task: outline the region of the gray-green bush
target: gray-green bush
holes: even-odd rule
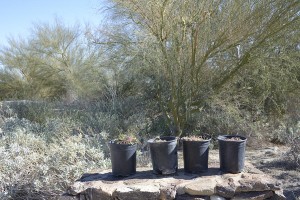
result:
[[[106,159],[102,151],[101,145],[90,139],[89,136],[79,133],[74,134],[72,131],[76,126],[70,119],[50,118],[42,125],[24,118],[20,119],[15,117],[3,117],[1,114],[0,139],[0,199],[55,199],[64,192],[71,183],[80,177],[83,173],[96,168],[107,168],[110,164]],[[9,108],[2,109],[2,111]]]

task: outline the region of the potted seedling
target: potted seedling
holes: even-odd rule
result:
[[[156,174],[160,174],[164,175],[173,174],[177,172],[178,166],[177,145],[177,138],[174,136],[162,136],[152,139],[148,140],[148,142],[150,149],[151,159],[153,168],[153,172]]]
[[[112,139],[109,143],[111,158],[112,170],[112,174],[115,176],[128,176],[132,175],[136,173],[136,152],[138,140],[137,139],[134,135],[130,135],[120,134],[117,139],[113,140]]]
[[[181,139],[183,147],[184,170],[184,172],[191,173],[199,173],[204,172],[208,170],[208,163],[209,147],[211,138],[209,135],[205,134],[200,135],[199,133],[194,133],[182,138]]]
[[[244,166],[245,156],[246,141],[246,137],[241,136],[237,135],[222,135],[218,137],[219,146],[220,166],[221,171],[225,172],[234,173],[239,173],[243,170]]]

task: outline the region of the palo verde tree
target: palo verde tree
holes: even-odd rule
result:
[[[65,97],[70,100],[79,97],[86,97],[94,95],[102,89],[102,84],[105,80],[101,63],[102,53],[101,49],[89,43],[85,36],[85,31],[77,25],[72,27],[65,26],[61,21],[57,20],[52,24],[46,23],[35,24],[31,31],[31,35],[26,39],[16,39],[12,38],[8,40],[8,45],[1,48],[0,55],[0,61],[4,68],[0,76],[4,77],[0,83],[0,88],[6,91],[3,97],[10,98],[14,97],[23,98],[40,98],[44,99]],[[18,96],[12,95],[16,93],[20,94]]]
[[[290,34],[294,39],[299,37],[300,0],[268,0],[264,1],[252,0],[204,0],[200,1],[194,0],[177,1],[173,0],[157,0],[153,1],[143,0],[111,0],[111,10],[114,14],[113,18],[118,26],[122,26],[130,40],[120,40],[120,32],[110,34],[111,38],[105,42],[119,50],[122,46],[127,51],[120,53],[127,59],[122,59],[122,66],[141,68],[151,74],[146,81],[154,81],[155,96],[160,108],[168,122],[171,132],[179,136],[183,134],[193,113],[201,111],[208,101],[222,93],[232,83],[236,82],[240,75],[247,79],[246,71],[250,70],[251,74],[255,76],[252,72],[262,69],[267,65],[280,61],[280,56],[270,56],[268,50],[276,48],[287,49],[290,44],[287,40],[277,40]],[[264,96],[265,92],[261,97],[263,101],[267,101],[270,95]],[[293,79],[298,83],[300,77]],[[277,65],[279,70],[284,65]],[[98,40],[98,44],[104,44]],[[298,69],[296,65],[292,69]]]

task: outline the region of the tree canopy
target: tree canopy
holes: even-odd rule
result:
[[[19,39],[11,38],[8,42],[7,47],[3,47],[0,52],[0,59],[1,63],[5,68],[1,71],[1,76],[5,77],[0,84],[0,88],[4,91],[2,98],[6,96],[8,97],[16,93],[22,98],[37,98],[48,99],[59,98],[63,96],[70,100],[79,96],[92,95],[100,91],[102,86],[101,81],[105,81],[101,65],[101,61],[103,53],[100,49],[89,43],[85,37],[84,32],[78,25],[71,27],[67,27],[61,21],[56,20],[54,24],[44,23],[34,25],[31,36],[26,39]]]
[[[122,62],[123,67],[134,68],[145,74],[144,81],[153,82],[155,98],[159,103],[160,108],[168,122],[171,132],[180,135],[188,127],[188,122],[192,117],[193,113],[198,113],[214,98],[223,98],[226,93],[244,97],[239,100],[240,104],[252,104],[250,105],[240,105],[240,107],[254,106],[258,103],[263,111],[267,109],[274,111],[279,109],[283,94],[299,91],[299,40],[299,20],[300,2],[296,0],[289,0],[285,1],[275,0],[258,1],[254,0],[249,1],[239,0],[235,1],[227,0],[202,1],[188,0],[184,1],[162,0],[153,1],[139,0],[111,0],[111,10],[114,14],[112,19],[119,21],[117,25],[122,27],[122,31],[116,31],[110,34],[110,40],[103,41],[95,40],[98,44],[108,44],[118,49],[125,46],[127,51],[119,52],[118,56],[127,58]],[[123,40],[125,32],[128,40]],[[232,98],[229,102],[237,104]]]
[[[284,116],[293,105],[298,105],[300,74],[299,58],[300,44],[300,2],[296,0],[248,0],[187,0],[183,1],[167,0],[148,1],[144,0],[107,0],[109,17],[106,24],[96,29],[83,29],[77,26],[69,27],[58,21],[53,24],[37,24],[33,27],[31,36],[26,39],[10,39],[7,47],[3,47],[0,52],[0,62],[4,67],[0,73],[1,98],[35,98],[50,99],[64,97],[71,100],[81,97],[88,98],[103,98],[113,102],[112,107],[116,108],[117,102],[124,107],[118,110],[125,116],[139,109],[149,113],[150,118],[159,116],[167,126],[170,133],[179,136],[198,127],[208,130],[200,124],[203,117],[212,117],[209,121],[224,116],[238,120],[245,119],[251,122],[274,116]],[[127,107],[136,109],[123,109]]]

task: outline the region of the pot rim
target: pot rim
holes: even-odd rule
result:
[[[111,140],[107,143],[110,145],[118,145],[123,146],[121,145],[126,146],[134,146],[138,144],[136,143],[130,144],[126,144],[118,143],[114,142],[117,140]]]
[[[248,139],[244,136],[238,135],[219,135],[217,139],[220,141],[233,142],[244,142]],[[241,140],[225,140],[229,138],[234,138],[232,137],[236,137],[240,139]]]
[[[160,137],[156,137],[148,140],[147,142],[150,143],[166,143],[177,142],[177,139],[179,139],[175,136],[158,136]],[[157,138],[164,140],[166,141],[156,141]]]
[[[181,141],[192,142],[205,142],[213,140],[211,139],[213,138],[209,135],[205,135],[207,134],[203,135],[198,135],[201,136],[206,136],[207,138],[208,139],[194,140],[190,139],[192,140],[186,139],[184,138],[189,138],[192,136],[185,136],[180,138]],[[197,136],[196,134],[195,136]]]

